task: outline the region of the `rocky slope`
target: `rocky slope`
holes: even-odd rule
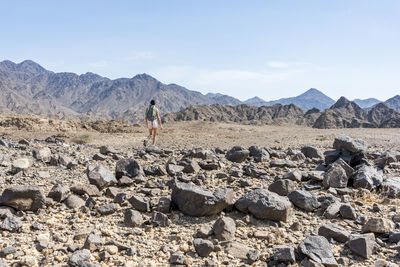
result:
[[[381,101],[375,98],[370,98],[366,99],[354,99],[353,102],[357,104],[359,106],[364,109],[367,109],[372,107],[377,104],[381,102]]]
[[[234,147],[228,150],[215,149],[169,150],[152,147],[142,149],[103,147],[67,143],[60,139],[48,138],[44,140],[13,140],[4,136],[0,141],[1,160],[0,207],[0,226],[2,237],[0,248],[0,265],[31,266],[61,265],[76,266],[230,266],[396,266],[400,259],[400,215],[398,209],[400,193],[400,151],[371,151],[365,141],[342,136],[334,140],[332,149],[324,151],[308,146],[279,151],[270,147]]]
[[[384,102],[387,106],[399,112],[400,112],[400,95],[397,95],[389,99]]]

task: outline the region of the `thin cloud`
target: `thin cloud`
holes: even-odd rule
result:
[[[285,68],[302,67],[311,65],[310,63],[306,62],[293,62],[275,61],[268,61],[267,64],[268,67],[273,68]]]

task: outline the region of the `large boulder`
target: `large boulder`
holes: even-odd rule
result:
[[[299,252],[305,255],[310,259],[318,263],[320,263],[326,266],[337,266],[337,263],[335,259],[333,254],[333,250],[330,244],[326,238],[322,236],[309,236],[299,244],[298,249]]]
[[[348,177],[346,171],[338,164],[333,163],[330,167],[325,174],[323,180],[323,184],[325,188],[333,187],[334,188],[345,188],[347,185],[348,181]]]
[[[240,163],[246,160],[250,153],[250,151],[242,147],[238,146],[235,146],[229,150],[226,154],[226,158],[231,161],[234,162]]]
[[[365,151],[368,147],[368,144],[364,141],[360,139],[353,139],[347,136],[340,136],[334,139],[333,148],[348,151],[352,153],[356,153]]]
[[[36,211],[44,206],[45,200],[45,196],[38,186],[13,186],[13,187],[5,189],[0,197],[0,205],[9,206],[17,210],[30,211]]]
[[[256,217],[260,219],[266,219],[278,221],[287,221],[292,213],[292,205],[288,199],[273,192],[271,192],[265,189],[255,189],[248,193],[243,196],[235,203],[235,207],[240,211],[253,214]]]
[[[218,190],[213,193],[209,191],[205,190],[198,186],[190,184],[185,183],[175,182],[172,186],[172,192],[171,199],[173,204],[175,204],[178,209],[184,213],[190,216],[197,216],[195,217],[206,216],[216,214],[220,212],[225,209],[228,205],[232,205],[234,202],[234,192],[230,190]]]
[[[126,176],[132,178],[137,176],[143,173],[142,167],[140,165],[135,159],[122,159],[117,162],[116,166],[115,175],[117,179],[119,179],[124,176]]]
[[[291,192],[288,195],[289,200],[296,206],[306,211],[313,211],[321,206],[314,194],[308,191],[302,190],[296,190]]]
[[[370,190],[374,189],[379,186],[380,186],[383,181],[383,172],[374,167],[366,165],[362,165],[360,168],[355,171],[352,178],[353,178],[353,187],[356,188],[365,188]]]
[[[95,185],[100,189],[116,184],[118,182],[115,177],[113,173],[106,168],[101,165],[93,169],[94,170],[89,171],[87,175],[90,183]]]
[[[305,157],[310,158],[323,159],[324,156],[323,153],[316,148],[312,146],[305,146],[301,148],[301,152],[303,153]]]
[[[393,177],[385,179],[381,185],[381,189],[382,193],[383,194],[389,197],[394,198],[399,198],[400,196],[400,177]]]
[[[368,233],[370,234],[355,234],[350,236],[348,244],[349,248],[353,253],[366,259],[368,259],[373,253],[376,247],[375,237],[373,233]]]

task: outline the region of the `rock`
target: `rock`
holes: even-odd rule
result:
[[[169,261],[172,264],[178,264],[183,265],[185,261],[185,257],[182,252],[175,252],[171,254]]]
[[[373,254],[375,247],[376,243],[375,242],[375,237],[373,233],[368,233],[370,234],[356,235],[351,235],[349,239],[348,245],[350,250],[355,254],[364,258],[367,259]]]
[[[323,153],[316,148],[312,146],[305,146],[301,148],[301,152],[303,153],[305,157],[310,158],[322,159],[324,158]]]
[[[191,160],[191,159],[186,158],[182,160],[178,163],[178,164],[184,167],[182,171],[185,173],[196,173],[200,170],[200,166],[199,165],[195,160]]]
[[[115,198],[115,197],[119,192],[120,194],[120,189],[115,187],[109,187],[106,189],[105,196],[111,198]]]
[[[46,147],[38,149],[34,149],[32,152],[35,159],[40,160],[47,163],[51,161],[50,160],[52,155],[50,148]]]
[[[283,179],[287,179],[291,180],[295,182],[301,182],[302,178],[302,173],[299,171],[297,170],[293,170],[295,171],[291,171],[287,173],[283,176]]]
[[[64,202],[67,207],[72,209],[79,208],[85,205],[85,201],[83,199],[76,195],[70,195]]]
[[[32,162],[30,159],[26,158],[20,158],[13,161],[11,168],[11,172],[14,174],[18,173],[18,172],[26,170],[32,166]]]
[[[377,233],[381,234],[388,233],[395,228],[395,224],[390,220],[383,218],[372,218],[368,220],[364,226],[363,224],[362,231],[364,233]]]
[[[270,161],[270,167],[277,167],[282,168],[284,167],[293,168],[297,167],[297,164],[290,160],[280,159],[276,160],[274,160]]]
[[[357,169],[353,175],[353,187],[356,188],[365,188],[370,190],[374,189],[380,185],[383,181],[383,175],[382,171],[378,171],[375,167],[364,165]]]
[[[291,192],[295,190],[296,190],[296,186],[294,182],[292,180],[286,179],[278,179],[268,187],[268,190],[272,192],[274,192],[282,196],[286,196]]]
[[[48,195],[48,197],[53,199],[54,201],[59,202],[60,202],[64,201],[67,197],[67,196],[70,191],[70,190],[67,186],[62,183],[57,183],[57,184],[53,186]]]
[[[174,176],[183,171],[184,170],[184,166],[176,165],[177,164],[168,163],[166,169],[169,175]]]
[[[43,193],[38,186],[15,186],[5,189],[0,197],[0,205],[8,206],[13,208],[17,210],[30,211],[36,211],[44,206],[45,201],[45,197]]]
[[[71,157],[64,155],[59,155],[58,158],[58,162],[60,165],[67,166],[73,162],[74,161]]]
[[[113,185],[117,183],[117,181],[114,176],[113,173],[106,168],[101,165],[95,168],[91,171],[88,172],[88,177],[90,184],[93,184],[97,186],[100,190],[104,188],[105,187]]]
[[[230,255],[236,258],[247,260],[248,259],[247,255],[248,253],[251,249],[247,246],[243,244],[236,242],[227,242],[223,244],[225,248],[225,253]]]
[[[70,258],[69,257],[68,264],[71,266],[78,267],[83,266],[84,262],[88,261],[90,259],[91,255],[90,251],[86,249],[82,249],[82,250],[75,251]]]
[[[149,201],[141,197],[137,196],[132,196],[128,201],[132,206],[135,209],[139,211],[145,212],[149,212],[150,210],[150,205]]]
[[[102,215],[109,215],[114,213],[118,210],[118,206],[114,203],[110,203],[101,206],[97,208],[97,211]]]
[[[348,219],[355,220],[357,216],[355,211],[353,207],[351,205],[347,204],[342,204],[339,209],[340,214],[344,219]]]
[[[298,251],[317,263],[320,263],[326,266],[337,266],[337,263],[335,259],[333,254],[333,250],[330,244],[326,238],[322,236],[310,236],[305,239],[299,244]]]
[[[0,250],[0,258],[4,258],[8,255],[13,254],[17,251],[17,249],[13,247],[6,247]],[[0,266],[2,266],[1,263]]]
[[[329,187],[338,188],[344,188],[347,186],[348,182],[348,177],[346,171],[338,164],[332,164],[325,174],[323,180],[323,184],[325,188],[331,188]]]
[[[112,154],[116,154],[118,152],[111,146],[101,146],[99,150],[100,153],[104,155]]]
[[[226,154],[226,158],[230,161],[238,163],[240,163],[246,160],[250,153],[250,151],[242,147],[238,146],[233,146]]]
[[[222,217],[217,220],[216,221],[213,226],[213,232],[216,238],[221,241],[229,241],[233,240],[235,236],[236,226],[236,225],[233,219],[228,217]]]
[[[93,155],[92,159],[98,161],[103,161],[107,159],[107,156],[106,156],[102,154],[97,153]]]
[[[290,246],[275,246],[273,249],[273,257],[275,261],[282,262],[287,262],[294,263],[296,260],[295,255],[294,248]]]
[[[257,218],[262,219],[266,219],[278,221],[287,221],[292,213],[292,205],[288,199],[277,194],[264,189],[254,189],[254,190],[246,194],[239,199],[235,204],[235,206],[239,211],[253,214]]]
[[[392,230],[394,231],[390,231],[389,236],[389,242],[392,243],[396,243],[400,242],[400,230]]]
[[[113,202],[116,203],[121,204],[125,202],[127,198],[127,194],[125,193],[119,193],[114,197]]]
[[[364,141],[360,139],[353,139],[347,136],[340,136],[334,139],[333,148],[336,149],[344,150],[348,151],[352,153],[356,153],[365,151],[368,147],[368,144]]]
[[[167,198],[163,197],[159,199],[158,205],[157,207],[157,211],[164,213],[168,213],[170,212],[171,204],[171,200]]]
[[[335,218],[339,216],[340,212],[341,203],[339,202],[333,202],[335,203],[331,203],[327,208],[324,213],[324,216],[329,219],[331,219]]]
[[[11,232],[16,232],[20,230],[22,226],[22,221],[17,217],[13,215],[11,216],[7,216],[3,221],[0,227],[1,230],[5,230]]]
[[[162,213],[157,211],[153,211],[152,214],[152,222],[157,225],[163,227],[165,227],[169,225],[168,218],[168,216]]]
[[[185,183],[175,182],[172,189],[171,201],[175,204],[178,209],[184,213],[190,216],[206,216],[216,214],[220,212],[230,205],[234,204],[234,192],[230,190],[218,190],[213,193],[209,191],[204,190],[197,186]]]
[[[97,196],[101,193],[100,192],[96,185],[90,184],[78,184],[71,187],[70,190],[74,193],[82,196],[86,194],[90,196]]]
[[[203,149],[195,151],[192,155],[192,157],[197,158],[203,159],[204,160],[208,160],[215,159],[216,157],[213,151],[212,151],[208,149]]]
[[[256,250],[249,250],[246,255],[247,257],[247,262],[250,264],[252,264],[258,260],[260,256],[260,251]]]
[[[350,232],[349,232],[344,228],[332,223],[330,223],[321,226],[318,231],[318,235],[326,237],[328,240],[332,238],[333,239],[339,242],[345,243],[349,240]]]
[[[194,238],[193,244],[195,248],[196,251],[200,257],[206,257],[214,250],[214,246],[212,242],[208,240],[197,238],[195,240]]]
[[[381,190],[382,194],[392,198],[400,198],[400,177],[392,177],[385,179],[381,185]]]
[[[122,176],[118,181],[118,185],[123,186],[130,186],[134,184],[135,182],[134,180],[126,176]],[[143,177],[142,175],[141,177]]]
[[[257,146],[252,146],[249,148],[250,156],[252,156],[256,162],[264,162],[270,159],[270,156],[267,150],[264,149]]]
[[[313,193],[303,190],[295,190],[288,194],[288,197],[291,202],[296,206],[304,210],[309,211],[313,211],[321,206],[317,199],[314,195]]]
[[[119,179],[124,176],[128,177],[133,178],[143,173],[143,171],[139,163],[134,159],[122,159],[117,162],[116,167],[116,178]]]
[[[143,218],[140,212],[132,209],[126,209],[124,213],[124,224],[129,227],[136,227],[141,225],[143,221]]]
[[[101,240],[100,236],[96,235],[92,233],[90,234],[89,234],[85,241],[83,248],[92,251],[99,250],[103,244],[102,240]]]

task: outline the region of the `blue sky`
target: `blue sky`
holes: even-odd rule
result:
[[[48,69],[57,72],[74,72],[80,74],[90,71],[110,78],[131,77],[139,73],[147,73],[165,83],[175,83],[204,93],[217,92],[228,94],[243,100],[256,95],[268,100],[297,95],[312,87],[316,88],[336,99],[343,95],[350,99],[374,97],[383,100],[400,93],[400,1],[394,0],[369,1],[365,0],[346,0],[324,1],[319,0],[241,1],[193,1],[189,0],[129,1],[22,1],[0,0],[0,60],[8,59],[17,62],[27,59],[32,59]]]

